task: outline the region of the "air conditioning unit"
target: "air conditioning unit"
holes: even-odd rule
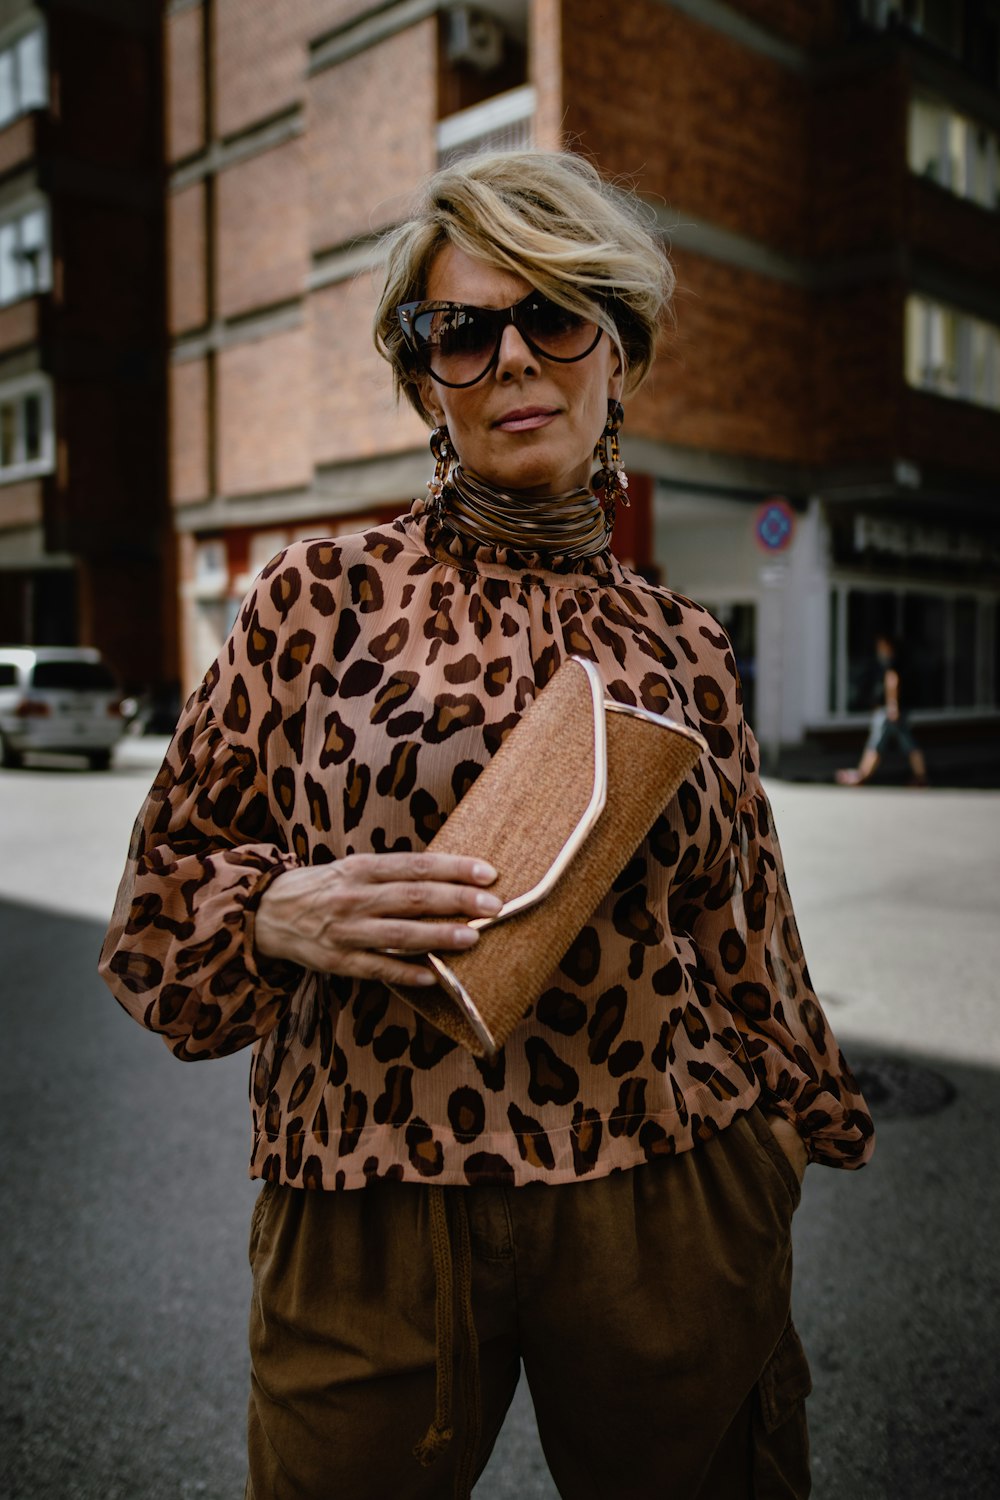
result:
[[[497,19],[470,6],[460,5],[450,9],[449,21],[448,60],[454,64],[468,64],[483,72],[489,72],[501,65],[504,53],[504,29]]]

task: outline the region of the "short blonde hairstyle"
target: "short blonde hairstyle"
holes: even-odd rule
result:
[[[426,183],[411,217],[382,239],[387,275],[373,324],[376,348],[392,366],[396,394],[404,393],[419,415],[433,426],[417,387],[420,372],[395,316],[397,305],[424,298],[431,262],[447,242],[491,266],[516,273],[556,303],[597,322],[615,342],[623,357],[627,392],[639,387],[652,362],[659,323],[673,295],[674,274],[648,213],[635,197],[605,182],[590,163],[575,154],[534,151],[482,153],[437,171]]]

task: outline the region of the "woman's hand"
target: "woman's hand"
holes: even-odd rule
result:
[[[262,955],[290,960],[314,970],[397,985],[433,985],[436,977],[425,967],[385,953],[385,949],[399,949],[418,955],[433,950],[464,950],[476,944],[478,933],[467,925],[470,918],[495,915],[502,906],[498,898],[482,888],[496,880],[496,870],[485,862],[462,856],[427,853],[352,854],[332,864],[289,869],[277,876],[263,893],[255,918],[255,946]]]
[[[765,1114],[766,1121],[780,1147],[790,1162],[801,1184],[808,1161],[806,1148],[795,1126],[783,1116],[775,1114]]]

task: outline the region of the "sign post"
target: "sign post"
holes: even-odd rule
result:
[[[766,557],[758,573],[762,587],[773,591],[771,606],[767,612],[770,628],[761,644],[771,710],[766,745],[767,769],[774,775],[779,767],[783,712],[785,649],[785,607],[783,595],[788,569],[787,559],[784,555],[790,547],[795,534],[796,516],[789,502],[782,497],[771,496],[758,506],[754,521],[755,539]]]

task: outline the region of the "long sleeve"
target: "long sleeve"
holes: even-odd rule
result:
[[[101,957],[100,972],[123,1007],[144,1026],[161,1034],[179,1059],[194,1060],[224,1055],[242,1049],[270,1031],[286,1011],[302,971],[288,962],[257,959],[253,943],[254,914],[264,889],[277,873],[299,862],[283,846],[252,751],[229,741],[210,704],[210,679],[188,702],[161,770],[135,824],[129,856]]]
[[[710,869],[680,888],[671,904],[672,926],[696,986],[709,986],[730,1012],[767,1106],[791,1119],[801,1134],[812,1160],[844,1167],[862,1166],[873,1150],[874,1127],[855,1080],[836,1043],[811,982],[789,894],[770,806],[758,776],[756,744],[747,730],[744,761],[745,773],[730,841]]]

